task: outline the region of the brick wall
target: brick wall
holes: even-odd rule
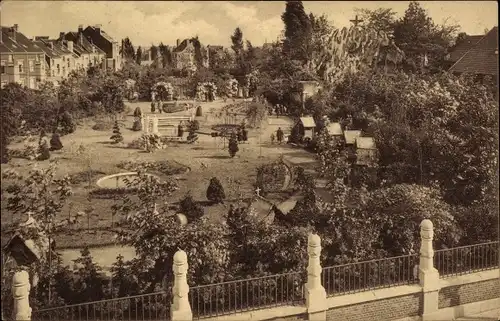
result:
[[[422,294],[418,293],[418,294],[409,295],[374,301],[327,310],[327,321],[335,321],[339,320],[346,321],[356,321],[389,320],[393,320],[408,317],[416,316],[420,314],[422,305]]]
[[[500,298],[500,279],[493,279],[485,281],[454,286],[444,288],[439,291],[439,308],[445,308],[476,302],[499,298]]]

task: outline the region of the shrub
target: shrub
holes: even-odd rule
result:
[[[216,204],[218,203],[222,203],[225,198],[225,194],[224,189],[219,180],[215,177],[212,177],[210,181],[209,185],[206,192],[206,196],[208,200]]]
[[[60,135],[57,133],[53,133],[53,134],[50,140],[50,150],[52,151],[61,150],[63,147],[62,143],[60,139]]]
[[[195,120],[189,123],[189,129],[188,127],[189,133],[187,139],[187,141],[191,143],[196,141],[198,138],[198,137],[195,131],[199,129],[199,122]]]
[[[202,106],[198,106],[196,110],[196,116],[198,117],[202,116]]]
[[[195,201],[189,191],[180,202],[179,204],[181,213],[185,214],[188,219],[188,221],[193,221],[198,219],[202,217],[204,214],[203,208],[198,204]]]
[[[10,159],[10,153],[7,147],[8,143],[6,135],[4,135],[2,134],[1,138],[0,147],[0,151],[1,163],[4,164],[8,163],[8,162]]]
[[[237,139],[233,136],[232,136],[229,141],[228,152],[229,150],[229,155],[232,157],[234,157],[239,150],[238,143]]]
[[[44,139],[39,146],[38,154],[39,154],[37,158],[38,160],[42,161],[46,160],[50,158],[50,154],[49,147],[46,141]]]
[[[59,127],[60,127],[58,131],[61,135],[64,135],[72,133],[76,130],[76,124],[73,119],[72,115],[69,112],[65,111],[61,116],[59,122]]]
[[[132,129],[134,131],[142,131],[142,124],[141,119],[140,117],[136,117],[136,119],[134,121]]]
[[[120,131],[120,127],[118,121],[115,121],[115,123],[113,129],[113,134],[110,138],[113,142],[113,143],[117,144],[121,142],[123,142],[123,137]]]
[[[133,116],[136,117],[142,117],[142,111],[140,107],[136,107],[136,109],[134,111]]]

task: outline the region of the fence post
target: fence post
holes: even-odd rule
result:
[[[326,312],[328,309],[326,298],[326,292],[321,283],[321,278],[322,268],[320,263],[321,247],[321,238],[316,234],[310,234],[308,238],[308,256],[309,256],[307,272],[308,272],[307,282],[305,287],[306,293],[306,305],[308,313],[308,320],[313,321],[326,321]]]
[[[432,319],[432,314],[438,311],[438,304],[439,300],[438,295],[440,287],[439,286],[439,273],[434,266],[434,252],[432,243],[434,234],[433,228],[433,224],[429,219],[424,219],[420,225],[421,246],[420,249],[419,272],[419,280],[423,293],[423,306],[422,319],[423,321]]]
[[[19,271],[14,274],[12,284],[12,294],[14,299],[13,320],[20,320],[27,321],[31,320],[31,314],[32,310],[29,303],[30,283],[28,271]]]
[[[188,296],[189,290],[189,286],[187,282],[187,278],[188,264],[187,255],[184,251],[180,250],[174,254],[173,262],[174,284],[172,290],[173,298],[173,302],[171,305],[171,312],[170,310],[171,321],[192,321],[192,312]]]
[[[153,117],[152,130],[153,134],[158,134],[158,119],[156,115],[154,116]]]

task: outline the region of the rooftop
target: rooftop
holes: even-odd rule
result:
[[[35,45],[32,41],[19,31],[15,31],[13,27],[9,27],[1,26],[2,35],[2,39],[3,45],[0,49],[4,52],[20,52],[39,53],[43,53],[43,51]],[[13,32],[15,34],[15,38],[14,36]]]
[[[495,76],[498,75],[498,27],[494,27],[480,40],[459,59],[449,70],[450,72],[478,74]]]
[[[314,121],[313,117],[300,117],[300,122],[301,122],[303,126],[307,128],[316,127],[315,121]]]
[[[327,127],[328,133],[331,135],[335,136],[339,136],[343,135],[343,130],[342,132],[341,124],[336,122],[332,123],[330,123]]]
[[[345,130],[344,133],[344,137],[347,145],[348,144],[354,144],[356,140],[357,137],[361,136],[361,130]]]
[[[477,44],[484,36],[485,35],[471,35],[473,36],[468,36],[461,42],[456,45],[451,51],[449,55],[448,61],[455,62],[459,60],[463,55]]]
[[[355,141],[357,149],[376,149],[375,141],[373,137],[356,137]]]

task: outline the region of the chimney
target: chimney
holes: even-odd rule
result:
[[[68,41],[67,43],[67,47],[70,52],[73,52],[73,41]]]
[[[14,26],[10,28],[10,35],[13,40],[16,41],[17,27],[17,25],[14,25]]]
[[[14,31],[18,32],[18,24],[14,24],[13,27]]]
[[[50,48],[53,50],[54,48],[54,43],[52,42],[50,42],[48,43]]]
[[[101,34],[101,26],[103,25],[99,24],[96,24],[94,28],[98,31],[99,34]]]
[[[177,39],[176,44],[177,48],[180,44],[180,39]]]
[[[66,32],[60,32],[60,36],[59,37],[60,39],[64,39],[65,33]]]
[[[78,28],[78,32],[80,35],[83,31],[83,25],[79,25]]]

